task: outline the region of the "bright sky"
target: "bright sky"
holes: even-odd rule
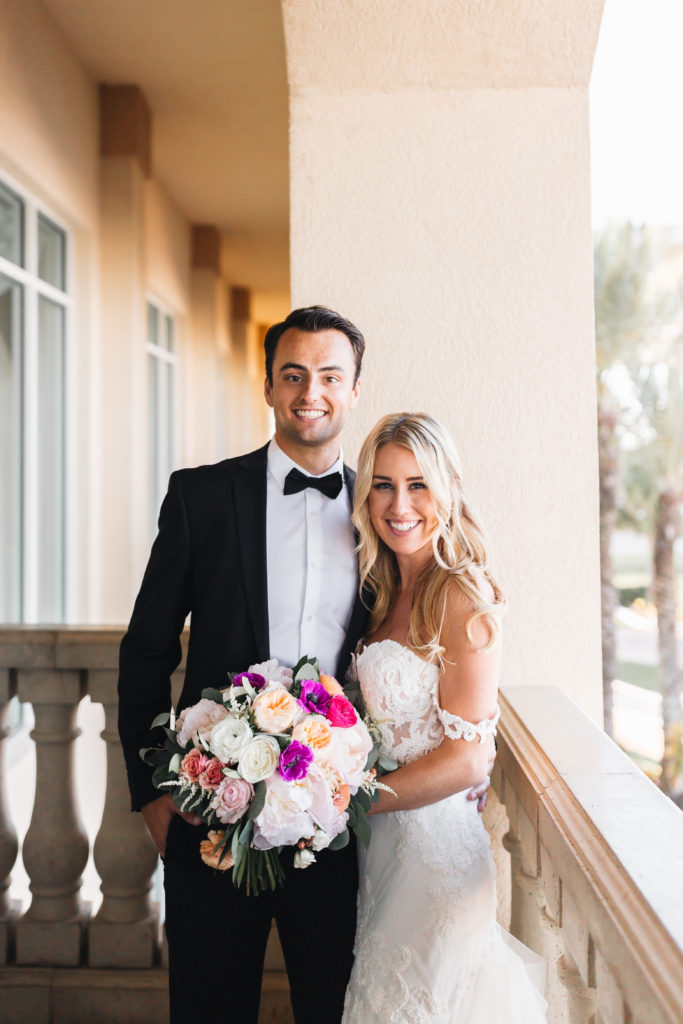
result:
[[[634,222],[658,225],[683,225],[683,2],[679,0],[606,0],[591,84],[591,136],[593,225],[598,229],[611,219],[629,219]]]

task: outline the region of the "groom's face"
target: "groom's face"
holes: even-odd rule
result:
[[[279,339],[273,361],[273,382],[265,382],[265,398],[274,411],[277,440],[294,447],[315,448],[333,444],[343,429],[348,413],[356,406],[361,381],[354,382],[356,369],[353,349],[349,340],[342,332],[331,329],[315,332],[308,332],[289,327]]]

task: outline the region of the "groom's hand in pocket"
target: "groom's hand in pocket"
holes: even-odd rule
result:
[[[487,802],[488,794],[490,787],[490,777],[495,763],[496,749],[494,738],[489,736],[486,741],[489,745],[489,759],[486,778],[480,783],[473,787],[468,793],[468,799],[472,801],[477,801],[477,806],[479,813],[483,812]]]
[[[198,815],[180,811],[176,806],[170,794],[165,794],[160,797],[148,803],[142,807],[141,812],[146,826],[161,856],[164,857],[165,853],[167,835],[171,819],[175,815],[180,815],[188,824],[199,825],[202,820]]]

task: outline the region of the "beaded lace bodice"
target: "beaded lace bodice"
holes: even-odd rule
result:
[[[438,700],[439,669],[437,665],[425,662],[411,649],[390,638],[367,645],[355,658],[355,668],[367,710],[380,726],[382,735],[382,753],[392,757],[400,764],[409,763],[439,746],[444,737],[483,741],[487,735],[495,733],[499,715],[498,708],[494,718],[477,723],[470,723],[440,707]]]

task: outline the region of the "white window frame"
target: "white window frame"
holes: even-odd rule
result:
[[[24,268],[0,256],[0,273],[22,286],[22,295],[21,398],[23,437],[21,456],[20,479],[14,484],[22,489],[21,532],[22,558],[20,609],[20,621],[33,625],[39,621],[38,500],[39,491],[38,468],[38,334],[39,300],[42,296],[64,309],[64,530],[62,560],[62,619],[67,622],[71,605],[71,575],[69,571],[71,543],[72,503],[71,473],[73,440],[72,403],[70,399],[74,391],[72,376],[74,341],[74,238],[70,225],[26,188],[0,168],[0,181],[22,201],[24,212],[23,232],[24,252]],[[40,214],[65,233],[65,291],[61,290],[38,278],[38,219]]]
[[[152,540],[156,534],[159,509],[167,488],[169,474],[179,466],[180,421],[179,384],[180,349],[181,343],[179,324],[180,319],[176,312],[154,293],[147,293],[145,309],[146,317],[146,354],[173,368],[171,397],[172,413],[172,423],[170,436],[171,454],[169,473],[159,471],[155,480],[151,478],[153,466],[149,466],[150,481],[149,510],[150,533]],[[156,310],[160,320],[170,320],[172,324],[173,348],[172,352],[160,345],[149,341],[149,310],[151,306]],[[148,430],[151,430],[151,418],[152,410],[148,406]],[[162,426],[167,437],[168,435],[167,425],[157,423],[157,427]],[[149,373],[149,357],[145,363]],[[146,393],[149,400],[149,380]],[[151,447],[148,443],[148,453]]]

